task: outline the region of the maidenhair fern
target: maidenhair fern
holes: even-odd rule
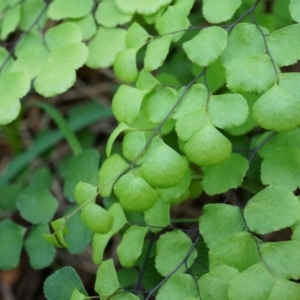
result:
[[[91,244],[93,262],[99,266],[94,289],[101,299],[124,299],[193,300],[200,299],[259,300],[298,299],[300,294],[300,230],[300,204],[297,190],[300,186],[300,76],[298,72],[300,56],[300,1],[226,0],[126,0],[55,0],[51,1],[33,0],[0,1],[1,21],[0,39],[5,42],[11,33],[20,34],[12,48],[0,47],[0,124],[7,125],[20,115],[22,100],[30,90],[48,98],[63,93],[73,86],[76,79],[76,70],[84,66],[91,68],[111,68],[120,82],[112,100],[112,111],[118,123],[107,142],[106,159],[102,158],[99,171],[99,153],[95,150],[83,150],[76,137],[56,110],[41,105],[56,121],[69,142],[75,156],[63,162],[58,170],[64,181],[64,194],[72,206],[53,220],[59,204],[51,193],[48,177],[37,176],[35,182],[23,188],[1,182],[5,191],[11,191],[15,202],[10,209],[18,210],[23,219],[32,224],[32,228],[26,228],[7,218],[0,222],[0,269],[13,269],[18,265],[23,243],[33,268],[38,269],[51,265],[55,256],[55,247],[64,247],[77,254]],[[46,279],[44,289],[47,300],[90,299],[74,269],[65,266]],[[198,199],[203,191],[209,196],[223,194],[223,203],[208,203],[197,213],[198,219],[172,220],[170,212],[171,208],[189,199]],[[115,265],[117,259],[122,268],[134,268],[140,271],[135,286],[122,286]],[[114,259],[104,259],[105,249],[114,235],[121,235]],[[265,235],[287,228],[293,233],[289,240],[270,242]],[[195,222],[197,226],[188,230],[175,226],[179,222]],[[122,136],[120,151],[114,152],[114,144]],[[0,199],[0,208],[6,207],[5,200]],[[274,11],[270,14],[263,13],[271,7]]]

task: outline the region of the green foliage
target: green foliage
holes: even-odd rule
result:
[[[248,300],[298,299],[300,291],[300,259],[299,252],[300,204],[297,190],[300,186],[300,102],[298,62],[300,58],[300,4],[298,0],[268,2],[244,0],[205,0],[200,3],[192,0],[102,0],[0,1],[0,38],[3,42],[0,52],[0,125],[16,125],[28,93],[36,93],[46,98],[62,94],[74,85],[78,68],[111,68],[117,83],[112,100],[112,111],[118,123],[108,139],[106,150],[87,149],[74,133],[101,118],[111,115],[111,111],[95,104],[77,109],[65,117],[46,102],[38,105],[54,120],[60,130],[41,134],[34,142],[32,148],[18,155],[0,178],[1,193],[0,204],[0,269],[8,270],[18,267],[23,246],[34,269],[48,267],[55,260],[55,247],[66,248],[72,254],[79,253],[91,245],[93,262],[99,265],[94,290],[103,299],[175,299],[182,300],[209,299]],[[32,159],[51,149],[63,136],[74,153],[60,162],[57,174],[62,181],[66,204],[58,210],[58,201],[52,193],[52,173],[45,167],[38,170],[21,172]],[[43,289],[47,299],[88,300],[88,295],[75,270],[65,266],[47,278]],[[290,229],[293,237],[270,241],[269,235],[283,229]],[[106,251],[113,240],[117,255],[108,259]],[[186,206],[195,218],[185,218]],[[207,196],[204,205],[200,196],[204,190]],[[46,152],[43,160],[49,159]],[[195,225],[186,227],[192,221]]]

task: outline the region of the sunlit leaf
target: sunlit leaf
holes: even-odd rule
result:
[[[238,94],[225,94],[221,95],[214,95],[210,98],[208,106],[208,113],[214,126],[221,128],[228,128],[240,125],[246,121],[248,114],[249,109],[248,108],[247,102],[245,98]]]
[[[194,279],[191,275],[187,274],[175,274],[167,280],[165,284],[160,288],[158,294],[156,298],[158,300],[178,300],[187,299],[191,296],[197,295],[197,287]]]
[[[251,235],[247,232],[241,232],[233,235],[213,245],[210,250],[209,253],[210,270],[211,270],[222,265],[227,265],[236,269],[241,272],[260,261],[260,258],[256,243],[257,243]]]
[[[113,215],[108,211],[103,208],[97,204],[93,203],[89,203],[88,205],[84,206],[81,213],[81,217],[82,219],[90,230],[96,233],[103,234],[109,232],[112,227],[113,221]]]
[[[68,17],[71,18],[79,18],[85,16],[89,14],[93,6],[93,1],[91,0],[55,0],[50,3],[48,11],[48,15],[51,19],[56,20],[60,20]]]
[[[224,240],[244,230],[245,226],[242,215],[241,209],[236,206],[233,206],[225,204],[208,204],[204,206],[203,214],[200,218],[199,223],[199,228],[201,228],[201,234],[202,234],[206,244],[210,248],[219,242]],[[222,226],[219,225],[222,224]]]
[[[229,159],[222,163],[214,166],[203,167],[204,177],[203,175],[202,185],[205,192],[209,195],[220,194],[225,192],[232,188],[236,188],[240,186],[246,173],[248,169],[248,160],[244,157],[238,154],[232,154]]]
[[[145,92],[130,86],[125,85],[121,85],[118,89],[113,98],[112,103],[112,107],[114,115],[119,122],[123,122],[129,124],[130,124],[136,121],[139,115],[140,108]]]
[[[127,173],[118,180],[114,186],[115,193],[119,199],[121,204],[124,209],[131,211],[144,211],[152,207],[157,200],[157,192],[144,180],[138,176],[134,176],[134,173]]]
[[[171,110],[175,103],[177,99],[177,94],[175,90],[171,88],[167,87],[159,87],[155,89],[154,89],[149,93],[147,93],[144,97],[143,103],[143,107],[145,110],[148,117],[151,122],[156,123],[161,122]]]
[[[106,197],[110,195],[115,181],[116,181],[121,174],[121,173],[128,165],[124,159],[118,154],[112,154],[108,159],[104,161],[100,169],[99,174],[99,190],[100,194],[102,197]]]
[[[262,163],[261,170],[261,179],[264,184],[269,184],[278,186],[281,185],[293,191],[298,187],[300,187],[300,151],[297,149],[276,149],[269,154],[269,155],[265,157]]]
[[[100,26],[93,38],[89,41],[88,46],[89,54],[86,63],[87,66],[93,68],[106,68],[112,66],[115,60],[116,54],[125,48],[125,40],[126,32],[124,29],[116,28],[107,28]]]
[[[296,196],[289,190],[285,187],[279,186],[269,186],[250,199],[245,208],[245,212],[244,213],[247,224],[250,230],[260,234],[264,234],[276,231],[293,225],[299,218],[300,208],[300,204]]]
[[[237,58],[231,61],[226,67],[227,87],[231,90],[235,92],[255,92],[259,93],[268,90],[275,83],[276,77],[275,71],[272,62],[271,58],[265,54],[260,55]]]
[[[143,227],[134,225],[130,227],[129,227],[124,234],[120,243],[116,250],[120,261],[121,265],[128,268],[133,266],[136,262],[140,255],[141,255],[145,236],[148,230],[146,227]]]
[[[127,14],[121,11],[116,4],[115,0],[112,0],[108,1],[103,1],[99,3],[97,9],[95,13],[95,18],[98,24],[102,25],[106,27],[116,27],[117,25],[121,25],[126,23],[130,21],[132,17],[132,14]]]
[[[150,36],[144,28],[139,23],[135,22],[133,22],[128,29],[126,35],[125,41],[127,48],[138,48],[142,47]]]
[[[207,125],[201,130],[192,137],[184,146],[184,150],[189,160],[194,163],[200,166],[215,165],[223,162],[230,157],[231,151],[231,145],[230,141],[215,128],[211,125]]]
[[[161,66],[162,66],[169,52],[169,49],[171,41],[171,35],[167,35],[151,40],[147,47],[147,48],[144,60],[144,66],[146,70],[150,71],[155,70]]]
[[[227,294],[230,282],[235,276],[239,274],[238,270],[235,269],[226,265],[221,265],[210,272],[202,276],[199,281],[199,286],[200,292],[202,299],[218,300],[220,299],[227,300],[229,299]]]
[[[4,75],[0,77],[0,93],[1,97],[0,104],[0,124],[5,125],[11,122],[16,119],[20,112],[21,108],[20,102],[20,98],[24,96],[29,90],[30,86],[30,82],[29,78],[25,73],[21,72],[16,72],[8,75]]]
[[[121,11],[128,14],[132,14],[136,12],[147,15],[152,14],[159,10],[161,7],[170,3],[171,3],[171,0],[148,0],[140,1],[132,0],[128,0],[125,2],[122,0],[115,0],[117,5]]]
[[[214,26],[201,30],[194,38],[183,44],[183,48],[189,59],[194,63],[200,66],[207,66],[216,60],[220,56],[221,52],[225,49],[227,42],[227,31],[219,27]]]
[[[212,1],[208,0],[204,0],[203,3],[203,14],[206,20],[211,23],[220,23],[228,20],[231,19],[235,12],[239,7],[242,3],[242,1],[240,0],[218,0]]]
[[[165,233],[160,236],[157,242],[156,247],[156,252],[155,265],[158,272],[165,277],[177,269],[176,273],[177,272],[181,273],[185,271],[186,267],[190,267],[193,263],[196,257],[197,257],[197,253],[195,249],[192,249],[193,245],[191,240],[186,234],[179,230],[173,230],[175,231]],[[172,255],[166,251],[166,249],[172,249]],[[186,258],[186,265],[184,262]],[[190,255],[187,257],[188,253]]]
[[[157,20],[156,25],[157,26],[155,26],[160,35],[166,34],[169,33],[173,33],[172,35],[172,39],[173,41],[177,41],[181,38],[184,33],[184,30],[188,28],[190,24],[190,23],[183,10],[178,6],[169,6],[165,13]],[[183,30],[183,32],[177,33],[177,31],[180,31]]]
[[[109,296],[115,292],[120,286],[112,258],[102,262],[100,266],[97,271],[96,279],[95,284],[95,289],[98,294],[102,297],[103,296],[105,297]]]

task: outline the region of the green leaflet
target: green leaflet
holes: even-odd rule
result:
[[[96,23],[92,15],[90,15],[90,14],[86,16],[81,18],[75,19],[68,19],[68,22],[70,22],[75,24],[80,27],[80,28],[82,32],[82,40],[87,40],[92,38],[96,32],[97,28]]]
[[[48,225],[39,225],[32,228],[24,244],[25,249],[29,257],[30,265],[35,269],[41,269],[46,267],[50,265],[53,261],[55,257],[55,247],[43,238],[43,234],[48,234],[50,233]]]
[[[127,14],[121,11],[116,4],[116,0],[112,0],[108,1],[103,1],[99,3],[97,9],[95,13],[95,18],[98,24],[109,28],[110,27],[116,27],[117,25],[121,25],[126,23],[130,21],[132,17],[132,14]]]
[[[87,66],[91,68],[106,68],[112,66],[115,60],[116,54],[125,48],[125,40],[126,32],[124,29],[116,28],[111,28],[99,27],[99,28],[93,38],[89,41],[88,46],[88,57],[86,63]]]
[[[138,48],[142,47],[150,36],[147,32],[139,23],[135,22],[133,22],[130,26],[127,31],[125,41],[127,49],[128,48]]]
[[[123,122],[128,124],[132,124],[134,122],[138,119],[141,105],[143,98],[146,92],[141,90],[130,86],[125,85],[121,85],[118,89],[113,98],[112,103],[112,108],[114,115],[119,122]]]
[[[245,122],[240,125],[234,127],[228,128],[225,130],[231,135],[236,136],[240,136],[250,131],[256,126],[256,122],[253,120],[252,113],[252,109],[254,104],[257,100],[259,96],[256,94],[247,94],[249,93],[241,95],[246,99],[249,111],[248,117],[247,118]]]
[[[296,196],[285,187],[271,185],[260,192],[250,199],[245,208],[244,213],[245,219],[250,230],[260,234],[264,234],[276,231],[294,225],[299,218],[300,205]],[[285,214],[282,214],[283,210]]]
[[[1,96],[0,107],[0,124],[4,125],[9,123],[16,119],[20,112],[21,107],[19,99],[25,95],[29,90],[30,86],[30,82],[29,78],[25,73],[21,72],[17,72],[7,75],[2,75],[0,78],[0,92]]]
[[[15,49],[14,53],[16,57],[18,57],[28,52],[32,52],[36,47],[40,46],[43,42],[43,38],[41,34],[35,31],[31,31],[19,42]]]
[[[74,289],[76,289],[82,294],[88,297],[88,295],[79,277],[74,268],[70,267],[63,267],[55,272],[47,278],[44,284],[44,293],[47,300],[55,300],[59,299],[64,300],[70,300],[73,293]]]
[[[139,177],[134,175],[133,173],[127,173],[118,180],[114,186],[114,191],[120,201],[120,203],[125,210],[134,211],[144,211],[152,207],[157,200],[157,193],[146,181]]]
[[[112,154],[108,159],[104,161],[100,169],[99,174],[99,191],[101,196],[104,197],[108,197],[111,193],[114,183],[125,169],[129,166],[128,165],[124,159],[118,154]]]
[[[221,55],[222,60],[225,67],[233,60],[238,58],[259,55],[265,53],[265,47],[263,39],[261,34],[258,28],[254,24],[244,23],[239,23],[233,28],[228,37],[227,45],[225,49]],[[260,28],[266,35],[269,32],[264,28]]]
[[[157,87],[150,92],[145,94],[142,106],[145,111],[148,118],[150,122],[157,123],[162,122],[168,113],[169,113],[176,102],[177,98],[177,94],[175,90],[171,88],[167,87]]]
[[[76,185],[75,192],[75,196],[76,202],[80,205],[84,204],[86,202],[95,200],[95,198],[97,194],[97,187],[88,183],[86,183],[81,181]]]
[[[300,187],[300,151],[297,149],[285,149],[280,148],[274,150],[268,155],[264,158],[262,163],[261,170],[261,179],[263,184],[267,184],[279,186],[280,185],[292,191],[293,191],[298,187]]]
[[[58,203],[57,201],[48,190],[47,188],[40,184],[34,184],[36,185],[31,185],[26,188],[18,195],[17,204],[17,208],[19,209],[20,213],[24,219],[34,224],[44,224],[50,221],[53,217],[58,207]]]
[[[245,229],[245,225],[243,220],[242,213],[241,209],[235,206],[224,204],[208,204],[204,206],[203,214],[199,220],[199,228],[202,235],[206,244],[210,248],[222,241],[236,234],[241,232]],[[220,227],[220,221],[223,224]]]
[[[47,20],[47,14],[45,8],[46,4],[44,1],[40,0],[34,0],[30,1],[27,1],[22,3],[21,10],[21,14],[19,26],[23,31],[26,31],[30,29],[33,24],[33,20],[37,20],[37,19],[43,11],[44,12],[37,23],[33,28],[42,28],[44,27]]]
[[[156,298],[158,300],[175,300],[190,299],[189,297],[197,295],[197,289],[194,278],[191,275],[187,274],[176,274],[171,277],[168,280],[159,290],[158,294]]]
[[[92,241],[92,250],[93,248],[92,257],[93,261],[95,264],[99,264],[102,262],[105,249],[110,240],[113,235],[113,234],[111,231],[105,234],[99,234],[95,233],[93,236]]]
[[[253,117],[258,124],[265,129],[279,131],[284,131],[294,129],[298,127],[300,123],[299,119],[300,113],[300,105],[299,101],[292,97],[289,93],[279,86],[276,85],[268,91],[254,104],[253,109]],[[281,122],[277,122],[280,118]],[[272,105],[269,104],[272,100]],[[268,111],[265,109],[268,108]]]
[[[111,213],[95,203],[90,203],[83,207],[81,214],[82,219],[90,230],[94,232],[99,234],[103,234],[107,233],[111,230],[113,222],[113,216]]]
[[[206,111],[196,111],[192,113],[181,118],[177,120],[175,128],[178,137],[184,141],[186,141],[192,138],[195,134],[203,129],[208,123],[208,115]]]
[[[115,203],[107,210],[114,216],[112,228],[111,229],[108,233],[104,234],[99,234],[95,233],[93,236],[92,240],[93,254],[93,262],[97,264],[101,263],[103,259],[103,255],[106,247],[109,241],[113,235],[123,228],[123,227],[127,222],[124,212],[120,204],[119,203]]]
[[[258,252],[256,243],[257,243],[251,235],[247,232],[239,232],[223,240],[218,243],[213,245],[210,249],[209,253],[210,271],[222,265],[227,265],[236,269],[241,272],[260,261],[259,253]]]
[[[242,299],[247,300],[251,300],[255,299],[260,300],[270,299],[269,296],[274,284],[274,279],[267,269],[263,265],[262,263],[257,263],[243,272],[234,277],[230,283],[228,292],[228,296],[230,300],[238,300]]]
[[[187,164],[183,157],[180,156],[177,152],[167,145],[160,140],[160,144],[150,156],[143,164],[141,168],[141,174],[147,183],[154,187],[161,188],[168,188],[174,186],[180,182],[184,176],[187,169]]]
[[[239,94],[226,94],[222,95],[214,95],[209,99],[208,108],[208,113],[211,119],[212,124],[217,127],[224,129],[243,124],[246,120],[248,116],[248,106],[247,102],[245,98]]]
[[[95,289],[98,294],[102,297],[107,297],[113,294],[120,286],[112,258],[107,260],[102,262],[100,266],[97,271],[95,286]]]
[[[50,52],[43,69],[39,74],[36,79],[34,83],[35,90],[42,95],[46,97],[50,97],[63,92],[70,88],[74,84],[76,77],[75,70],[82,66],[86,60],[88,53],[86,46],[82,43],[75,43],[66,46],[62,48],[55,51]]]
[[[144,242],[145,235],[147,234],[148,229],[144,227],[134,225],[129,228],[126,231],[123,236],[121,241],[116,250],[121,264],[124,267],[128,268],[134,266],[137,260],[140,256],[141,255]]]
[[[0,268],[3,270],[10,270],[15,268],[18,266],[23,243],[23,236],[25,232],[25,228],[17,224],[9,219],[7,219],[0,222],[0,236],[1,240],[0,247]]]
[[[189,188],[191,181],[191,173],[189,169],[188,169],[185,174],[182,180],[176,185],[172,187],[164,189],[157,189],[159,198],[167,202],[174,203],[183,196],[185,195]]]
[[[172,41],[178,41],[182,36],[184,34],[184,30],[188,28],[190,24],[190,23],[183,10],[178,6],[169,6],[162,16],[157,20],[155,27],[159,33],[161,35],[168,34],[172,34]],[[183,31],[183,32],[175,33],[178,31]]]
[[[296,87],[300,81],[300,73],[294,73],[288,74],[280,74],[279,81],[279,85],[275,85],[269,90],[261,96],[253,106],[253,118],[263,128],[276,131],[285,131],[297,128],[300,124],[300,105],[299,100],[300,93]],[[281,122],[278,122],[279,118]]]
[[[187,116],[195,112],[196,111],[201,111],[205,109],[207,103],[208,97],[208,93],[207,89],[204,85],[200,84],[193,84],[185,94],[183,98],[177,108],[172,117],[175,119],[179,119],[183,117]],[[178,98],[182,95],[185,90],[184,88],[183,88],[178,91]]]
[[[110,157],[113,144],[121,132],[126,130],[130,128],[124,123],[119,123],[119,124],[114,130],[111,134],[107,142],[106,151],[107,158],[108,157]]]
[[[289,11],[294,21],[298,22],[299,24],[300,20],[300,4],[299,0],[291,0],[289,6]]]
[[[85,300],[86,298],[86,296],[78,291],[79,290],[75,289],[74,290],[71,296],[70,300]]]
[[[199,287],[202,300],[203,299],[218,300],[222,299],[225,300],[229,300],[227,292],[228,292],[229,285],[232,279],[240,273],[236,269],[225,265],[221,265],[210,272],[202,276],[199,281]]]
[[[273,32],[266,38],[268,46],[271,56],[274,60],[278,67],[286,66],[294,64],[300,59],[300,41],[297,39],[300,34],[300,24],[293,24],[295,25],[288,26],[284,28],[277,30]]]
[[[115,0],[117,5],[120,10],[127,14],[132,14],[136,12],[140,14],[150,15],[156,12],[162,7],[172,2],[170,1],[172,0],[147,0],[143,1],[127,0],[126,3],[122,0]]]
[[[288,279],[292,279],[297,280],[300,276],[300,266],[299,268],[300,262],[299,251],[300,241],[285,241],[283,242],[272,242],[264,243],[261,248],[261,255],[264,262],[272,272],[274,274],[279,278]]]
[[[207,125],[201,130],[197,133],[185,144],[184,149],[188,159],[192,162],[200,166],[215,165],[223,162],[230,157],[231,153],[231,145],[230,141],[215,128],[211,125]]]
[[[246,158],[238,154],[232,154],[229,159],[222,163],[214,166],[203,167],[204,177],[203,175],[202,185],[205,192],[209,195],[220,194],[225,192],[232,188],[236,188],[240,186],[247,171],[249,166],[248,161]]]
[[[135,81],[137,79],[138,73],[137,67],[136,64],[136,58],[137,50],[139,49],[133,48],[129,48],[131,49],[126,49],[121,51],[116,55],[113,68],[116,76],[123,81],[127,83],[131,83]]]
[[[80,28],[75,24],[68,22],[56,26],[48,30],[45,36],[45,40],[48,48],[50,51],[47,58],[43,60],[43,68],[38,74],[34,84],[36,91],[42,95],[48,97],[64,92],[74,84],[76,78],[75,70],[82,66],[87,59],[88,53],[86,46],[80,42],[82,38],[82,34]]]
[[[15,31],[17,27],[20,20],[21,14],[20,16],[21,10],[21,6],[19,5],[14,5],[16,6],[11,6],[11,7],[7,9],[1,23],[1,27],[0,38],[1,40],[5,40],[8,36],[11,33]]]
[[[55,0],[50,3],[48,11],[48,15],[51,19],[56,20],[60,20],[66,18],[78,18],[83,17],[89,14],[93,6],[93,1],[91,0]]]
[[[155,266],[158,272],[165,277],[177,269],[176,273],[184,273],[187,265],[188,269],[193,263],[197,256],[197,252],[194,248],[188,257],[187,256],[193,245],[191,240],[186,234],[179,230],[173,230],[175,231],[165,233],[160,236],[157,242],[156,247],[156,251]],[[172,254],[170,257],[170,253],[165,249],[172,249]],[[186,258],[186,264],[183,263]],[[180,263],[182,265],[179,267]]]
[[[242,1],[240,0],[216,0],[212,2],[212,1],[208,0],[204,0],[203,3],[203,14],[206,20],[211,23],[220,23],[228,20],[231,19],[235,12],[239,7],[242,3]]]
[[[269,155],[270,153],[279,148],[283,148],[298,149],[300,148],[300,129],[298,128],[293,130],[279,133],[274,136],[268,143],[263,146],[259,152],[259,155],[263,157],[263,158]],[[266,134],[270,134],[269,132]]]
[[[227,31],[219,27],[214,26],[201,30],[194,38],[183,44],[183,48],[188,57],[192,62],[201,66],[207,66],[216,60],[220,56],[221,52],[225,49],[227,42]]]
[[[276,79],[276,75],[273,64],[271,59],[268,55],[264,54],[259,55],[236,58],[227,64],[226,69],[227,87],[234,92],[254,92],[259,93],[268,90],[275,83]]]
[[[147,140],[148,140],[147,135],[149,135],[149,132],[134,131],[126,134],[124,137],[122,145],[123,149],[123,154],[125,158],[132,161],[139,155],[146,144]],[[137,163],[142,163],[142,159],[139,159]]]
[[[149,228],[151,231],[155,233],[160,231],[169,224],[170,224],[170,203],[168,203],[159,199],[158,199],[152,207],[144,212],[144,218],[146,225],[150,227]]]
[[[78,212],[71,216],[67,221],[68,232],[64,235],[65,242],[67,243],[68,247],[68,251],[72,254],[76,254],[81,252],[86,249],[87,246],[90,245],[92,238],[93,233],[87,226],[82,219],[79,211],[76,211]],[[74,210],[78,209],[77,205],[70,207],[66,212],[65,210],[65,215],[71,214]]]
[[[144,68],[149,71],[151,71],[155,70],[161,66],[162,66],[169,52],[169,48],[171,43],[171,36],[169,35],[165,35],[167,36],[162,36],[155,39],[152,39],[148,45],[147,46],[146,52],[144,60]]]

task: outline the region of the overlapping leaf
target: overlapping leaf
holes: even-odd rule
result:
[[[219,27],[214,26],[201,30],[194,38],[183,44],[183,48],[189,59],[194,63],[200,66],[207,66],[216,60],[220,56],[221,52],[225,49],[227,42],[227,31]]]
[[[275,85],[269,90],[261,96],[253,106],[253,118],[263,128],[276,131],[285,131],[297,128],[300,124],[300,104],[299,100],[300,94],[296,87],[300,81],[300,73],[293,73],[289,74],[281,74],[279,80],[279,85]]]
[[[220,23],[228,20],[231,19],[235,12],[239,7],[242,3],[242,1],[240,0],[219,0],[215,1],[205,0],[203,2],[203,14],[206,20],[211,23]]]
[[[263,190],[250,199],[244,211],[245,219],[250,230],[260,234],[264,234],[276,231],[294,225],[299,218],[300,205],[296,196],[288,189],[282,186],[275,186],[271,185]]]

